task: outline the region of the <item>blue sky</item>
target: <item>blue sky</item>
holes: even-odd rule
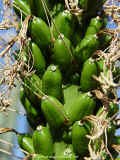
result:
[[[14,127],[18,132],[23,133],[27,132],[27,128],[29,128],[28,125],[28,123],[25,116],[19,115],[17,116],[16,117],[15,123],[16,121],[16,123]],[[9,41],[10,41],[10,40],[15,34],[15,29],[12,28],[12,29],[6,31],[4,30],[0,30],[0,37],[2,37],[6,42]],[[2,5],[3,7],[2,2],[4,1],[0,0],[0,24],[1,22],[3,17],[3,13],[4,11]],[[18,150],[14,148],[13,151],[13,153],[17,156],[23,157],[24,154],[19,150]],[[14,141],[14,145],[17,145],[17,138],[15,135]],[[1,58],[0,61],[0,65],[1,63],[4,64],[4,58]],[[3,155],[5,160],[8,160],[8,158],[5,154]],[[11,160],[13,160],[13,157],[11,157]],[[22,104],[19,104],[19,108],[21,105]],[[19,160],[17,159],[15,158],[15,160]],[[2,125],[1,127],[3,127]]]

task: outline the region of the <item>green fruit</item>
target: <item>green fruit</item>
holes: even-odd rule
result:
[[[51,41],[51,37],[49,28],[45,22],[40,18],[36,17],[34,17],[30,23],[29,25],[29,29],[31,36],[37,45],[42,49],[44,49],[50,45]]]
[[[73,124],[72,129],[72,143],[74,151],[80,155],[80,157],[86,156],[88,152],[88,145],[89,139],[85,136],[89,133],[90,129],[89,125],[85,123],[83,124],[79,121],[77,121]]]
[[[32,91],[30,92],[35,92],[39,94],[39,96],[42,96],[43,95],[41,89],[42,91],[42,82],[40,78],[35,74],[32,74],[29,78],[25,77],[24,80],[25,84],[29,86],[27,87],[30,87]]]
[[[79,63],[83,62],[89,58],[98,48],[99,47],[99,43],[98,39],[96,35],[89,35],[85,36],[82,40],[76,47],[74,51],[74,56],[75,54],[76,59]]]
[[[38,112],[37,111],[32,105],[29,100],[25,97],[24,91],[23,87],[20,91],[20,99],[27,113],[27,114],[30,118],[35,120],[34,117],[35,119],[38,115]]]
[[[85,34],[86,35],[93,35],[97,33],[97,31],[95,27],[93,26],[88,26],[87,30]]]
[[[74,97],[73,101],[72,99],[71,102],[72,103],[68,103],[64,105],[64,109],[66,113],[69,118],[70,121],[73,122],[79,120],[88,115],[93,114],[94,109],[96,104],[94,100],[88,96],[88,93],[82,93],[84,94],[80,94],[79,96]]]
[[[32,74],[31,76],[23,78],[23,80],[25,84],[26,85],[29,87],[24,86],[25,92],[25,94],[31,103],[35,106],[37,106],[37,108],[39,108],[41,100],[42,95],[43,97],[42,88],[42,81],[36,74]]]
[[[60,159],[65,160],[76,160],[76,156],[74,152],[73,153],[73,148],[71,144],[69,145],[65,144],[62,140],[61,142],[56,142],[54,145],[55,159],[58,160],[62,160]]]
[[[99,32],[103,25],[103,24],[100,17],[98,16],[96,17],[91,19],[90,22],[89,26],[91,26],[95,27],[96,31]]]
[[[41,115],[41,110],[39,109],[42,109],[38,107],[41,105],[35,106],[33,105],[27,97],[26,98],[25,92],[23,88],[21,88],[20,91],[20,99],[23,106],[26,111],[27,117],[27,121],[28,119],[29,124],[31,127],[31,128],[35,129],[36,128],[39,123],[40,125],[40,122],[44,120],[44,118],[42,114]]]
[[[79,86],[77,85],[71,85],[67,86],[63,88],[64,98],[64,104],[69,104],[67,105],[71,104],[71,103],[75,97],[76,100],[76,96],[77,98],[80,94],[79,90]]]
[[[97,17],[91,19],[91,20],[86,32],[86,35],[93,35],[99,32],[103,25],[102,21],[101,23],[101,19],[98,15]]]
[[[45,4],[46,4],[49,9],[49,5],[48,0],[42,1],[45,3],[41,3],[43,2],[40,0],[30,0],[30,1],[29,4],[30,2],[30,7],[33,15],[37,16],[35,17],[40,17],[44,20],[46,20],[45,8],[44,8],[43,4]]]
[[[33,153],[32,154],[34,153],[33,141],[30,135],[26,134],[19,134],[18,137],[18,143],[22,149],[23,149],[29,153]]]
[[[76,160],[77,158],[77,157],[74,152],[73,149],[72,143],[71,145],[70,143],[64,151],[63,154],[63,160]]]
[[[105,66],[104,61],[102,58],[101,60],[97,61],[96,62],[98,72],[100,75],[100,72],[104,72],[104,75],[107,76],[108,72],[108,68],[109,67]]]
[[[54,23],[52,23],[51,27],[51,31],[52,31],[55,38],[56,40],[61,32],[66,38],[71,39],[71,38],[73,31],[73,25],[72,21],[73,23],[73,18],[72,14],[66,11],[62,11],[64,12],[60,12],[54,19]]]
[[[37,43],[36,45],[33,41],[31,44],[31,48],[33,59],[33,66],[36,71],[36,74],[40,75],[39,76],[44,73],[46,65],[45,59],[40,49],[37,45]]]
[[[42,78],[42,89],[45,94],[53,96],[60,100],[62,96],[62,75],[58,67],[58,66],[52,64],[49,66],[48,67],[44,74]]]
[[[67,145],[67,144],[62,141],[58,142],[60,141],[54,143],[54,148],[55,158],[56,160],[60,160],[64,158],[63,154],[65,149],[66,149]]]
[[[66,128],[61,126],[62,127],[53,127],[56,125],[51,125],[51,123],[47,122],[47,125],[46,125],[48,129],[49,129],[52,136],[54,143],[56,141],[60,141],[64,130]]]
[[[53,63],[58,65],[60,68],[60,69],[64,70],[70,65],[72,61],[71,62],[72,56],[70,51],[71,49],[71,44],[70,40],[63,36],[63,39],[62,39],[59,37],[54,44],[53,50],[52,48],[53,53],[51,57],[51,59]]]
[[[85,62],[83,65],[82,71],[81,73],[80,86],[82,91],[87,92],[96,88],[97,86],[97,81],[95,79],[94,80],[92,76],[95,75],[97,76],[98,72],[97,71],[97,66],[95,62],[94,63],[93,59],[89,58],[91,59],[89,59],[86,61]]]
[[[33,155],[33,156],[32,160],[49,160],[48,157],[41,154],[37,154]]]
[[[49,96],[46,97],[46,96],[42,98],[41,108],[44,115],[47,121],[50,126],[50,127],[59,128],[63,125],[64,125],[64,124],[67,120],[66,116],[63,109],[63,106],[55,97]]]
[[[23,19],[24,18],[28,15],[31,15],[31,12],[29,4],[25,1],[23,0],[14,0],[13,3],[13,7],[16,13],[20,18],[22,14]]]
[[[50,133],[48,128],[40,125],[40,127],[39,125],[35,131],[34,131],[32,136],[34,149],[35,151],[35,153],[42,154],[45,156],[52,156],[53,154],[53,141]]]
[[[98,70],[99,74],[101,72],[103,72],[104,63],[103,59],[96,62],[96,63]]]
[[[16,51],[14,54],[15,59],[18,59],[16,60],[21,61],[25,63],[26,65],[27,63],[27,66],[23,67],[27,70],[28,70],[28,64],[32,69],[32,66],[34,71],[35,69],[35,73],[40,76],[42,75],[45,70],[46,64],[44,56],[43,56],[41,51],[39,47],[33,42],[29,42],[29,43],[26,47],[25,45],[25,50],[24,50],[20,52],[21,51]]]

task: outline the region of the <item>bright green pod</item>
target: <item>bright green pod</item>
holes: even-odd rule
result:
[[[27,77],[26,76],[23,80],[25,84],[26,85],[29,87],[24,86],[25,92],[25,94],[29,100],[34,106],[38,105],[39,107],[41,100],[40,98],[43,96],[42,91],[42,80],[35,74],[30,75],[32,76]],[[38,95],[38,96],[35,94],[36,92]]]
[[[96,104],[93,98],[88,96],[88,93],[83,93],[78,96],[74,97],[73,101],[72,99],[71,102],[72,103],[68,103],[64,104],[64,108],[65,112],[69,118],[70,121],[73,122],[79,120],[88,115],[93,114],[94,109],[96,105]]]
[[[35,154],[31,157],[33,157],[32,160],[49,160],[47,156],[45,156],[42,154]]]
[[[71,145],[72,144],[68,145],[62,141],[60,142],[56,142],[54,145],[55,159],[58,160],[62,160],[60,159],[65,160],[76,160],[77,158],[75,157],[77,157],[74,152],[73,150],[73,146]]]
[[[65,114],[63,109],[63,105],[54,97],[50,96],[45,96],[42,98],[41,107],[42,111],[47,121],[50,126],[51,127],[56,128],[60,128],[67,120],[67,118]]]
[[[104,60],[102,59],[98,61],[96,61],[96,63],[99,75],[101,73],[99,72],[104,72],[105,76],[107,76],[108,72],[108,67],[106,65],[105,67]]]
[[[100,17],[98,16],[96,17],[91,19],[89,25],[85,34],[86,35],[91,35],[89,34],[93,35],[99,32],[103,25],[103,24]]]
[[[76,47],[74,51],[74,56],[75,54],[76,59],[79,63],[82,62],[86,61],[87,59],[91,57],[94,52],[98,49],[99,45],[98,37],[95,35],[89,35],[85,36],[82,40]]]
[[[46,20],[46,16],[45,11],[43,4],[45,3],[49,9],[49,5],[48,0],[44,0],[42,4],[42,0],[30,0],[30,3],[29,1],[30,5],[31,11],[33,15],[37,16],[35,17],[40,17],[44,20]]]
[[[52,62],[57,65],[58,65],[60,69],[64,70],[68,68],[67,67],[71,64],[72,60],[71,61],[72,57],[72,56],[70,52],[71,48],[71,43],[69,39],[67,39],[64,35],[62,40],[59,36],[58,38],[54,44],[53,49],[52,48],[53,53],[51,57]]]
[[[43,115],[41,115],[40,108],[39,106],[34,106],[27,97],[26,98],[25,92],[23,88],[21,88],[20,91],[20,100],[25,110],[27,115],[27,119],[29,123],[29,124],[31,127],[31,128],[35,129],[40,122],[44,119]]]
[[[96,60],[96,64],[98,69],[99,74],[101,72],[103,72],[104,67],[103,69],[104,65],[104,62],[102,58],[101,60],[97,61]]]
[[[71,102],[72,100],[73,102],[74,97],[76,100],[76,96],[77,98],[80,94],[79,90],[79,86],[77,85],[70,85],[68,86],[67,86],[63,88],[64,100],[64,104],[70,104]]]
[[[30,23],[29,27],[30,33],[30,34],[32,38],[38,46],[42,49],[44,49],[50,45],[51,41],[51,39],[50,30],[48,26],[42,19],[38,17],[34,17]]]
[[[51,133],[50,133],[48,128],[43,126],[39,125],[35,131],[34,131],[32,136],[34,149],[35,151],[35,153],[39,154],[43,154],[44,156],[48,156],[48,157],[53,155],[53,142],[52,138]]]
[[[29,44],[25,49],[26,50],[24,50],[20,52],[21,51],[16,51],[14,54],[15,59],[17,59],[19,61],[24,61],[25,64],[27,64],[27,66],[23,67],[27,70],[28,70],[28,64],[31,68],[32,66],[34,71],[35,69],[35,73],[40,76],[44,73],[46,65],[45,59],[39,47],[34,42],[30,42],[30,46]]]
[[[56,125],[51,125],[51,123],[47,122],[46,127],[49,129],[52,136],[54,143],[56,141],[60,141],[64,130],[66,128],[61,126],[62,127],[53,127]]]
[[[20,90],[20,99],[26,111],[28,116],[33,119],[37,117],[38,116],[38,112],[37,111],[32,105],[28,99],[29,98],[25,97],[24,90],[22,87]]]
[[[25,1],[23,0],[14,0],[13,3],[13,7],[16,13],[20,18],[22,14],[23,19],[24,18],[28,15],[31,15],[31,12],[29,4]]]
[[[73,148],[76,153],[80,155],[80,157],[86,156],[88,152],[88,145],[89,139],[85,136],[88,134],[89,134],[90,129],[89,125],[85,123],[83,124],[79,121],[77,121],[73,124],[72,129],[72,142]]]
[[[35,154],[34,150],[32,137],[30,135],[26,134],[19,134],[18,137],[18,143],[20,147],[29,153],[33,154],[34,152]]]
[[[94,80],[92,76],[95,75],[97,76],[98,72],[97,70],[97,66],[93,59],[91,58],[89,59],[88,60],[84,62],[81,74],[80,82],[80,86],[82,91],[87,92],[92,90],[96,88],[97,86],[97,81],[95,79]]]
[[[87,30],[85,34],[86,35],[93,35],[97,33],[97,31],[95,27],[93,26],[88,26]]]
[[[51,28],[51,32],[52,30],[55,39],[57,39],[59,35],[59,32],[63,34],[66,38],[71,39],[71,37],[73,33],[73,25],[72,21],[73,23],[73,18],[72,14],[66,11],[62,11],[64,12],[60,12],[54,19],[54,23],[52,23]]]
[[[62,75],[58,67],[58,66],[52,64],[49,66],[48,67],[44,74],[42,78],[42,89],[45,94],[53,96],[60,100],[62,96]]]
[[[102,19],[98,16],[96,17],[91,19],[90,22],[89,26],[94,26],[97,31],[98,32],[99,32],[103,25]]]
[[[33,66],[36,71],[35,73],[40,76],[40,75],[44,73],[46,65],[45,59],[40,49],[36,43],[32,42],[31,45],[32,54],[33,58]]]
[[[54,148],[55,158],[56,160],[60,160],[64,158],[63,154],[65,149],[66,149],[67,145],[64,141],[59,141],[54,143]]]

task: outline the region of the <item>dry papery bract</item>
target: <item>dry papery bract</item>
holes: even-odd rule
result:
[[[105,152],[105,146],[103,141],[102,140],[101,146],[100,146],[98,151],[94,151],[97,149],[95,148],[93,149],[90,143],[92,142],[90,141],[88,145],[89,153],[90,153],[90,157],[84,157],[85,160],[105,160],[104,156],[103,155]]]
[[[108,113],[104,107],[103,107],[100,113],[98,114],[100,115],[92,115],[84,117],[83,120],[86,120],[90,122],[91,124],[92,122],[93,127],[92,127],[90,135],[86,135],[86,137],[90,139],[88,147],[89,151],[91,157],[87,159],[90,160],[98,159],[100,160],[104,159],[103,155],[101,154],[105,153],[111,157],[112,160],[113,158],[107,147],[108,144],[107,143],[108,139],[107,134],[107,129],[110,128],[110,123],[114,118],[117,114],[113,115],[111,118],[107,118],[107,115]],[[98,141],[97,141],[98,139],[101,143],[101,148],[99,143],[99,148],[97,152],[96,149],[96,148]],[[105,140],[103,140],[103,135],[105,138]],[[104,153],[103,151],[104,148]],[[95,149],[92,149],[93,148]]]
[[[120,145],[113,144],[112,147],[119,155],[120,153]]]
[[[3,112],[3,111],[5,112],[6,110],[15,111],[14,109],[10,108],[10,103],[7,103],[8,100],[9,102],[9,98],[8,98],[12,89],[15,87],[16,87],[16,82],[15,84],[16,79],[19,80],[21,75],[24,76],[29,76],[29,74],[33,74],[31,72],[32,68],[29,64],[30,58],[32,59],[30,53],[28,53],[29,59],[27,64],[24,62],[22,53],[20,54],[19,55],[18,60],[14,60],[14,62],[12,63],[10,63],[12,59],[13,58],[11,54],[11,50],[15,43],[18,42],[20,46],[20,51],[21,53],[24,48],[24,46],[27,42],[27,38],[26,34],[27,32],[28,22],[31,16],[27,16],[22,25],[20,32],[7,44],[9,45],[5,46],[5,48],[0,54],[0,58],[4,57],[4,59],[6,59],[4,67],[0,68],[0,72],[2,76],[1,78],[0,76],[0,85],[6,85],[6,89],[5,87],[4,90],[1,91],[1,104],[0,102],[1,109],[0,111]],[[13,52],[15,53],[13,54],[18,56],[17,53]],[[7,94],[8,94],[8,96],[4,96]],[[26,69],[26,70],[24,69],[25,67]]]
[[[118,36],[118,29],[114,30],[114,37],[115,37],[112,41],[110,45],[104,52],[102,51],[100,51],[100,58],[104,60],[103,72],[100,73],[99,77],[95,76],[92,77],[97,80],[99,82],[100,86],[100,88],[91,92],[95,93],[96,97],[102,101],[103,105],[103,110],[99,116],[91,115],[84,118],[86,120],[90,121],[93,125],[93,127],[91,131],[91,135],[87,135],[87,136],[90,140],[94,142],[97,139],[101,139],[99,138],[103,135],[105,136],[104,149],[106,154],[110,156],[111,159],[114,159],[113,158],[107,147],[107,139],[108,141],[107,132],[107,128],[111,127],[110,126],[110,121],[116,117],[118,113],[117,113],[108,119],[107,116],[110,104],[112,103],[119,104],[119,102],[117,96],[116,90],[120,85],[120,84],[118,84],[114,83],[113,75],[112,75],[114,67],[115,62],[120,59],[120,53],[119,48],[120,40]],[[92,150],[90,145],[89,143],[88,147],[90,154],[91,157],[86,159],[87,160],[101,159],[100,160],[104,159],[104,155],[103,157],[101,153],[103,151],[97,152],[96,153],[94,149]],[[111,99],[108,97],[109,93],[113,93],[115,98],[113,99]],[[106,67],[107,69],[107,74],[106,71]],[[115,148],[117,148],[118,146]]]
[[[78,0],[65,0],[65,4],[68,11],[74,15],[78,17],[79,15],[80,17],[83,11],[83,9],[80,9],[78,6]]]
[[[107,0],[105,4],[104,3],[105,12],[107,16],[111,16],[112,17],[112,21],[114,21],[118,26],[119,24],[119,20],[120,6],[115,4],[117,3],[115,2],[120,2],[119,0],[118,1],[114,0]]]
[[[2,22],[0,24],[0,30],[7,30],[12,28],[16,28],[14,29],[18,30],[18,22],[19,24],[18,20],[17,15],[14,14],[12,10],[12,1],[10,0],[3,0],[3,5],[4,11],[1,10],[3,19],[2,18]]]

